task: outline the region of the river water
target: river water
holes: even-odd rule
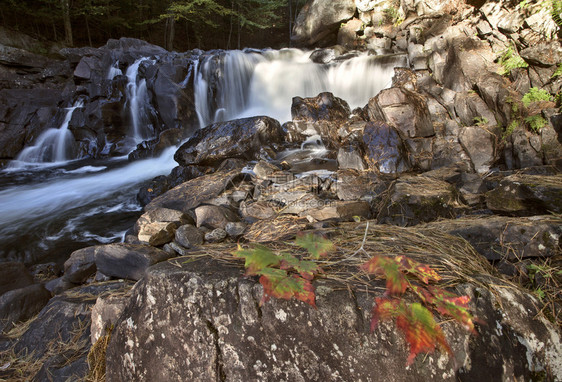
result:
[[[89,245],[121,241],[123,236],[143,211],[135,198],[141,184],[159,175],[168,174],[177,164],[172,158],[177,147],[170,148],[157,158],[130,162],[124,157],[104,159],[73,158],[71,148],[64,146],[68,139],[68,120],[75,109],[84,106],[81,99],[68,108],[62,125],[48,130],[49,140],[40,137],[0,174],[0,261],[15,260],[31,264],[52,261],[63,262],[73,250]],[[212,77],[217,71],[209,57],[198,64],[194,85],[196,110],[202,127],[214,122],[256,115],[269,115],[282,123],[291,119],[290,111],[292,96],[315,96],[320,92],[329,91],[346,100],[352,108],[365,106],[370,98],[390,85],[394,67],[407,65],[403,56],[383,59],[362,55],[330,65],[316,64],[309,60],[310,53],[292,49],[279,51],[233,51],[221,54],[219,73],[211,90]],[[137,72],[144,58],[131,65],[126,74],[129,80],[127,106],[132,118],[131,135],[135,142],[151,138],[148,131],[142,130],[143,106],[146,101],[146,84]],[[116,74],[114,62],[107,72]],[[158,64],[158,57],[151,57],[152,62]]]

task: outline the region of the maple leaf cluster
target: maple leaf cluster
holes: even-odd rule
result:
[[[405,256],[388,257],[382,256],[374,256],[360,267],[369,274],[381,276],[386,279],[386,291],[383,297],[377,297],[373,308],[371,324],[371,330],[375,329],[381,320],[396,320],[396,324],[399,330],[403,332],[410,349],[407,365],[411,364],[419,353],[432,353],[438,344],[450,354],[453,354],[440,326],[436,322],[429,308],[433,309],[442,315],[450,317],[460,323],[468,330],[475,333],[474,324],[474,318],[468,310],[468,303],[470,299],[468,296],[458,296],[429,283],[442,280],[437,272],[427,265],[419,263]],[[408,303],[401,297],[409,288],[423,303]]]
[[[237,250],[233,253],[235,257],[245,258],[246,276],[259,276],[259,281],[263,288],[263,293],[260,305],[268,301],[270,297],[285,299],[295,298],[316,307],[315,300],[315,291],[312,281],[316,275],[322,271],[318,264],[311,260],[318,260],[334,248],[333,243],[326,239],[309,233],[305,235],[299,235],[295,241],[296,245],[308,250],[308,256],[300,258],[288,253],[275,253],[266,247],[257,245],[250,249],[244,249],[239,245]]]
[[[375,330],[380,321],[395,320],[398,328],[404,335],[409,347],[407,366],[411,364],[419,353],[432,353],[438,345],[452,355],[452,351],[446,340],[443,331],[436,321],[430,309],[434,310],[444,316],[448,316],[460,323],[468,330],[475,333],[474,320],[468,309],[469,297],[457,295],[431,284],[441,281],[441,276],[433,269],[425,264],[419,263],[405,256],[388,257],[384,256],[374,256],[362,265],[361,269],[370,274],[380,276],[386,279],[386,293],[381,297],[376,297],[372,312],[371,331]],[[268,301],[271,297],[285,299],[294,298],[315,307],[315,289],[312,283],[315,276],[322,272],[316,261],[334,249],[334,245],[327,239],[310,233],[296,237],[295,245],[307,250],[309,255],[300,257],[286,253],[276,253],[261,245],[256,245],[249,249],[244,249],[239,245],[233,256],[245,259],[246,276],[259,276],[259,281],[263,288],[263,293],[260,305]],[[422,302],[409,303],[402,297],[410,289]]]

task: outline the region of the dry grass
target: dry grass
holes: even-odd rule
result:
[[[111,337],[112,327],[106,329],[106,334],[100,337],[92,347],[89,352],[87,359],[89,368],[89,372],[85,379],[88,382],[105,382],[106,366],[106,352],[109,341]]]

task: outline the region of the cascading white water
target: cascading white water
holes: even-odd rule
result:
[[[33,263],[41,250],[60,259],[71,253],[60,248],[115,241],[132,225],[141,209],[135,199],[140,183],[159,175],[166,174],[176,165],[172,157],[176,148],[172,147],[157,158],[125,164],[124,160],[85,160],[65,163],[63,167],[16,168],[0,173],[0,259],[13,259]],[[179,85],[186,87],[192,75],[194,80],[195,106],[202,127],[215,121],[255,115],[268,115],[283,122],[289,120],[292,96],[315,96],[322,91],[330,91],[347,101],[351,107],[364,106],[371,97],[390,84],[394,66],[405,66],[402,57],[382,65],[374,57],[362,56],[328,65],[316,64],[310,61],[308,53],[292,49],[278,51],[252,52],[235,51],[223,53],[221,58],[201,59]],[[139,74],[139,68],[148,58],[141,58],[128,67],[127,106],[130,110],[134,139],[138,141],[151,138],[145,110],[150,108],[145,80]],[[78,103],[67,111],[65,121],[60,129],[52,129],[53,138],[37,140],[36,147],[47,146],[46,142],[61,143],[64,148],[72,111],[83,105]],[[69,156],[65,150],[51,148],[48,155],[37,147],[33,157],[55,161]],[[313,147],[317,141],[311,140],[302,146],[314,156],[327,150],[321,146]],[[118,74],[114,65],[107,75]],[[19,157],[27,156],[33,150],[26,150]]]
[[[128,81],[126,89],[127,97],[127,102],[129,109],[132,125],[132,136],[137,144],[149,138],[150,138],[151,132],[148,125],[145,109],[145,105],[149,103],[146,81],[143,77],[139,79],[138,73],[140,65],[145,61],[155,62],[144,57],[138,59],[127,68],[126,74]]]
[[[107,74],[106,79],[111,81],[112,80],[117,76],[120,75],[122,75],[122,71],[118,68],[119,64],[119,61],[117,61],[112,65],[111,65],[109,69]]]
[[[391,58],[389,63],[382,65],[377,57],[364,54],[344,61],[327,64],[317,64],[310,60],[310,52],[305,52],[295,49],[286,49],[279,51],[252,52],[230,51],[225,54],[219,67],[219,76],[214,73],[216,69],[208,58],[200,67],[195,85],[196,106],[201,126],[215,122],[257,115],[266,115],[277,119],[282,123],[291,119],[290,110],[293,96],[311,97],[327,91],[347,101],[352,109],[365,106],[369,100],[381,90],[390,86],[394,66],[407,66],[407,58],[402,55]],[[209,87],[214,75],[217,79],[215,99],[209,98],[212,93]]]
[[[68,129],[70,121],[75,110],[84,106],[84,102],[78,99],[72,107],[66,109],[66,114],[63,122],[59,128],[49,128],[38,137],[32,146],[24,148],[13,163],[11,167],[16,167],[32,163],[55,163],[64,162],[75,158],[72,152],[74,147],[74,140],[72,132]]]

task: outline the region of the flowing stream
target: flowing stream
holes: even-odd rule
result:
[[[89,245],[119,241],[141,213],[142,209],[135,198],[141,184],[159,175],[166,175],[177,165],[173,159],[176,147],[169,148],[157,158],[128,162],[126,157],[97,160],[73,158],[68,127],[73,111],[84,106],[83,100],[77,100],[71,108],[66,109],[63,124],[46,131],[0,174],[0,261],[15,260],[32,264],[50,261],[63,262],[72,250]],[[267,115],[284,122],[290,120],[291,99],[295,96],[315,96],[322,91],[330,91],[347,101],[352,108],[364,106],[372,96],[390,85],[394,67],[406,65],[403,55],[383,60],[365,55],[328,65],[315,64],[308,58],[310,52],[289,49],[278,51],[232,51],[202,58],[194,70],[195,107],[202,127],[214,122],[256,115]],[[158,58],[140,58],[129,66],[126,73],[128,79],[126,107],[133,123],[131,136],[137,143],[151,136],[144,115],[149,99],[145,81],[138,68],[146,59],[158,64]],[[107,78],[111,80],[122,73],[115,61],[107,69]]]

